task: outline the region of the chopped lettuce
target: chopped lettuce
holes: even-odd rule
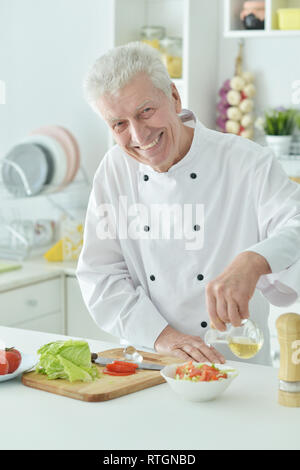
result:
[[[36,371],[39,373],[44,374],[50,379],[55,379],[60,378],[69,380],[70,382],[79,381],[89,382],[100,376],[97,367],[91,363],[91,355],[88,343],[85,341],[72,339],[65,341],[57,341],[46,344],[39,349],[40,359],[36,367]]]

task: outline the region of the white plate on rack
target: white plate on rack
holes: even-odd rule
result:
[[[71,181],[73,181],[80,167],[80,151],[78,143],[76,139],[72,133],[67,129],[61,126],[59,126],[62,131],[66,134],[72,143],[74,152],[74,159],[75,157],[73,170],[71,176]]]
[[[48,173],[48,166],[46,156],[42,149],[33,143],[20,143],[13,147],[4,158],[2,162],[2,176],[3,182],[7,190],[16,197],[24,197],[36,195],[41,192],[46,181]]]
[[[66,177],[67,169],[67,157],[65,153],[64,149],[60,143],[52,137],[44,135],[35,134],[27,137],[22,142],[30,143],[43,146],[47,148],[51,155],[53,159],[54,165],[53,175],[52,179],[43,191],[44,195],[45,193],[54,192],[60,190]]]
[[[68,185],[74,178],[77,172],[79,164],[79,148],[76,140],[72,134],[66,129],[60,126],[53,125],[41,127],[32,131],[30,135],[45,135],[50,137],[58,141],[64,149],[67,159],[67,168],[66,177],[63,183],[64,186]]]
[[[48,185],[52,180],[54,172],[54,161],[49,149],[44,146],[42,146],[39,144],[33,144],[35,145],[42,150],[45,155],[47,161],[48,169],[47,178],[45,182],[45,185]]]

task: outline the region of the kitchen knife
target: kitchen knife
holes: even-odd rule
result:
[[[152,363],[143,362],[141,363],[134,363],[137,364],[139,369],[156,370],[161,370],[166,366]],[[116,359],[107,358],[99,356],[97,358],[93,358],[93,362],[95,362],[100,365],[105,365],[113,363]],[[122,361],[120,362],[125,362],[125,363],[130,361]],[[118,361],[120,361],[120,360],[118,358]]]

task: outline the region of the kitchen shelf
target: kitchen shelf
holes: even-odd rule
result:
[[[139,40],[141,26],[159,25],[165,27],[168,36],[177,36],[182,37],[183,51],[182,50],[183,68],[182,79],[172,79],[180,94],[183,108],[191,109],[206,126],[215,128],[215,100],[208,100],[207,96],[214,97],[217,89],[217,76],[216,72],[218,65],[218,41],[220,32],[218,17],[221,6],[220,0],[211,0],[204,2],[197,0],[110,0],[111,35],[110,44],[111,48]],[[112,134],[108,133],[108,149],[114,144]],[[210,54],[206,53],[209,46]]]
[[[279,30],[277,18],[277,9],[282,8],[300,8],[300,0],[265,0],[265,28],[262,30],[246,30],[243,25],[242,21],[240,19],[240,13],[243,7],[244,0],[224,0],[224,38],[271,38],[300,37],[300,30]]]
[[[249,30],[237,30],[233,31],[225,32],[224,37],[229,38],[274,38],[279,37],[277,38],[288,37],[300,37],[300,30],[298,31],[284,31],[274,30],[270,31],[256,30],[251,31]]]
[[[185,32],[188,11],[187,10],[187,5],[194,2],[194,0],[113,0],[111,3],[113,23],[113,29],[112,46],[114,47],[125,44],[132,41],[138,41],[140,36],[140,31],[142,26],[151,25],[163,26],[166,30],[167,36],[175,36],[183,38],[183,68],[182,79],[171,79],[180,89],[183,94],[183,100],[185,105],[186,95],[186,85],[188,76],[187,71],[186,42],[186,30]],[[127,14],[130,10],[130,15]],[[126,21],[123,20],[126,16]]]

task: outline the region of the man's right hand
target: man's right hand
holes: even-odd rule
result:
[[[168,325],[161,333],[156,340],[154,347],[156,351],[160,354],[175,356],[184,360],[193,360],[197,362],[225,363],[226,361],[223,355],[220,354],[216,349],[205,344],[201,337],[184,334],[179,332],[170,326]]]

